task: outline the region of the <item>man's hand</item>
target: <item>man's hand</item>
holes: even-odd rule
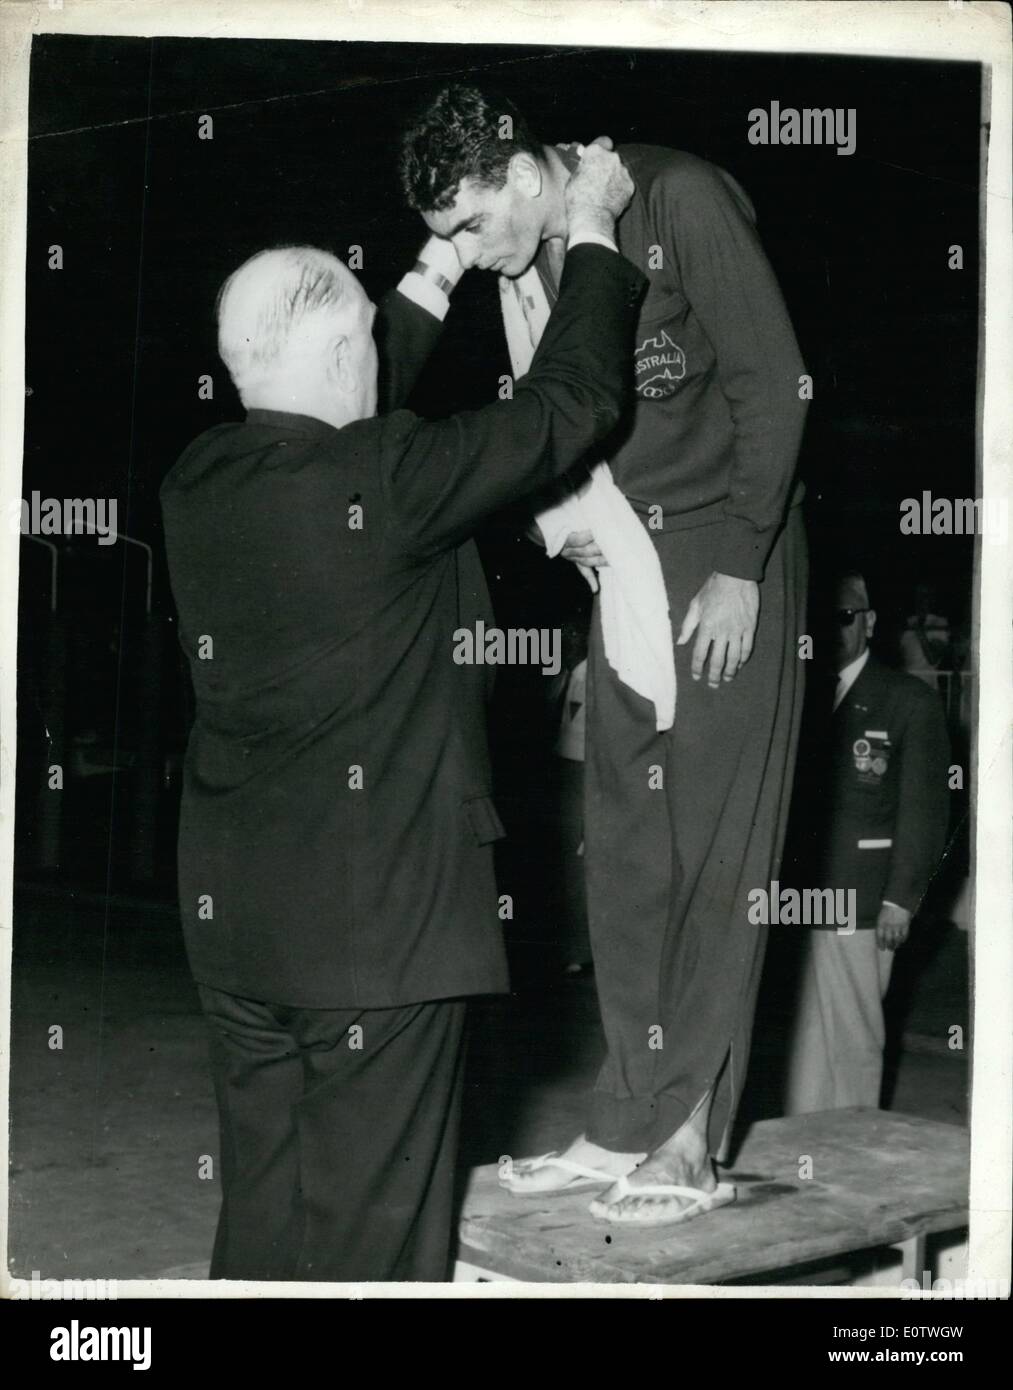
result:
[[[607,566],[608,562],[595,541],[590,530],[570,533],[560,552],[561,556],[577,565],[593,592],[598,592],[598,581],[595,573],[596,569]]]
[[[685,644],[696,630],[697,638],[692,655],[691,668],[693,680],[700,680],[709,648],[711,653],[708,673],[708,685],[715,690],[723,679],[729,683],[749,658],[752,651],[759,610],[759,593],[757,582],[714,572],[708,579],[690,603],[676,643]]]
[[[568,231],[571,236],[578,232],[592,232],[612,238],[615,220],[625,209],[633,196],[634,186],[631,176],[618,155],[596,142],[577,150],[581,155],[581,163],[568,182],[564,194]]]
[[[909,934],[910,925],[912,914],[898,905],[884,902],[881,906],[877,919],[876,930],[877,944],[880,950],[894,951],[905,943]]]

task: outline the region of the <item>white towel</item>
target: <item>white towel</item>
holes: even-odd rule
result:
[[[597,571],[600,588],[599,606],[605,657],[623,683],[654,704],[658,732],[670,728],[674,722],[676,695],[674,648],[666,588],[658,554],[638,516],[613,481],[609,465],[602,460],[589,470],[588,484],[535,515],[550,557],[558,555],[569,533],[589,529],[609,565]],[[501,307],[510,358],[516,379],[527,373],[551,310],[538,272],[533,266],[518,279],[500,278]]]

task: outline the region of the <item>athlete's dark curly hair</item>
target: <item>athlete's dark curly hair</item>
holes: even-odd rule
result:
[[[506,97],[470,85],[454,84],[442,89],[413,122],[403,136],[400,163],[401,181],[409,204],[419,212],[441,211],[452,205],[463,177],[497,189],[505,184],[507,167],[513,155],[523,151],[538,157],[542,152],[542,144],[537,141],[524,117]]]

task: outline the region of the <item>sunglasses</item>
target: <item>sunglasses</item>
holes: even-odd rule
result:
[[[861,613],[866,613],[872,610],[867,607],[865,608],[843,608],[836,611],[835,617],[838,624],[843,628],[851,626],[856,616]]]

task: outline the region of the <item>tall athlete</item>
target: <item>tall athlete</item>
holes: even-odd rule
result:
[[[600,621],[593,620],[588,677],[585,848],[590,928],[607,1055],[593,1093],[587,1127],[562,1153],[516,1163],[507,1184],[517,1193],[598,1187],[593,1214],[623,1224],[661,1225],[700,1215],[735,1195],[717,1176],[746,1069],[766,932],[747,921],[748,891],[769,884],[781,852],[803,696],[796,637],[803,630],[807,561],[795,468],[804,422],[803,365],[780,290],[757,236],[752,205],[734,178],[691,154],[644,144],[618,147],[636,185],[633,200],[616,225],[620,250],[649,277],[632,362],[637,401],[602,451],[615,482],[644,525],[660,561],[674,638],[677,699],[673,725],[659,732],[656,705],[619,679],[605,654]],[[496,271],[504,282],[537,270],[539,294],[555,302],[568,230],[564,194],[575,161],[568,148],[541,144],[511,103],[464,85],[444,89],[405,135],[402,154],[403,188],[431,231],[453,243],[462,266]],[[589,572],[606,561],[591,529],[569,533],[561,554]]]

